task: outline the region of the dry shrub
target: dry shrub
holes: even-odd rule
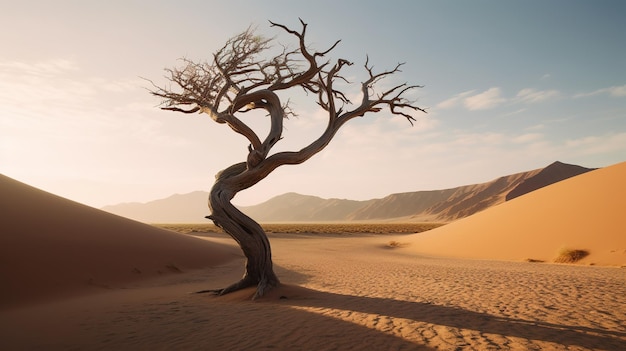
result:
[[[407,246],[409,244],[400,242],[398,241],[392,240],[387,243],[387,247],[392,248],[398,248]]]
[[[589,255],[589,252],[585,250],[562,249],[559,253],[558,257],[554,260],[554,262],[559,263],[574,263],[580,260]]]
[[[531,263],[541,263],[545,262],[545,261],[537,259],[528,258],[524,261]]]

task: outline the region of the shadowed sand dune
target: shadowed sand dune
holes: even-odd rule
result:
[[[549,261],[555,259],[561,249],[579,249],[589,251],[589,255],[580,261],[581,263],[620,266],[626,265],[626,223],[624,217],[626,206],[626,162],[593,171],[560,182],[524,195],[472,216],[430,231],[401,239],[410,244],[410,250],[417,253],[442,256],[487,259],[518,260],[531,259]]]
[[[209,242],[163,230],[97,210],[39,190],[0,174],[0,221],[1,225],[0,244],[0,308],[22,302],[110,288],[119,288],[135,282],[164,275],[218,264],[238,256],[238,250],[228,246]]]
[[[591,171],[592,169],[583,167],[576,165],[565,164],[557,161],[549,165],[536,174],[526,179],[511,191],[506,194],[506,201],[509,201],[515,198],[538,189],[575,176]]]

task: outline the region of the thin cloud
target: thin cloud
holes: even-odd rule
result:
[[[545,129],[545,125],[543,124],[538,124],[536,125],[531,126],[527,128],[525,129],[527,130],[541,130]]]
[[[491,109],[506,101],[506,99],[501,96],[501,89],[498,87],[493,87],[481,93],[468,97],[464,99],[464,106],[469,110],[482,110]]]
[[[615,134],[611,133],[612,134],[604,135],[589,136],[567,140],[565,144],[568,148],[577,149],[584,154],[600,154],[619,151],[626,149],[626,133],[619,133]]]
[[[517,110],[504,114],[504,116],[509,116],[519,114],[524,112],[528,109],[526,108],[522,108]]]
[[[38,116],[37,119],[45,119],[50,115],[50,111],[57,109],[62,109],[66,112],[75,111],[83,105],[93,104],[97,91],[93,85],[73,76],[73,72],[78,70],[77,65],[72,61],[60,59],[55,59],[36,62],[28,62],[8,61],[0,62],[0,111],[7,111],[11,110],[17,113],[14,117],[27,115]]]
[[[86,75],[81,70],[80,66],[74,61],[63,59],[52,59],[35,62],[0,61],[0,110],[11,110],[20,111],[19,115],[29,114],[41,118],[45,118],[56,111],[62,110],[61,115],[84,114],[71,112],[90,110],[97,110],[105,107],[109,109],[114,108],[107,102],[112,100],[117,101],[116,107],[133,101],[130,93],[143,91],[141,78],[129,78],[114,80],[108,78]]]
[[[464,98],[474,93],[475,90],[472,90],[464,92],[454,95],[454,96],[439,103],[435,106],[439,109],[446,109],[451,108],[456,106],[463,101]]]
[[[32,63],[16,61],[8,61],[0,62],[0,72],[6,73],[11,72],[20,72],[27,75],[45,75],[45,76],[61,74],[70,71],[74,71],[79,69],[74,61],[58,58],[60,59],[53,59]]]
[[[455,135],[453,139],[450,141],[451,145],[454,145],[462,147],[469,147],[474,146],[481,147],[501,145],[505,144],[510,138],[505,134],[501,133],[494,132],[476,133],[464,133],[462,132]]]
[[[543,138],[543,134],[539,133],[526,133],[528,134],[523,134],[513,138],[512,141],[517,144],[523,144],[532,142],[536,142],[542,139]]]
[[[508,99],[502,96],[502,90],[498,87],[492,87],[480,93],[474,94],[475,90],[467,91],[456,95],[437,104],[436,107],[440,109],[448,109],[456,106],[462,103],[465,108],[471,111],[478,110],[485,110],[494,108],[508,101],[526,103],[536,103],[545,101],[559,97],[561,95],[559,91],[555,90],[537,90],[530,88],[526,88],[519,91],[515,98]],[[517,114],[525,111],[525,109],[520,109],[509,114]]]
[[[575,98],[580,98],[593,96],[606,94],[612,97],[626,97],[626,84],[621,86],[614,86],[606,88],[599,89],[591,92],[585,93],[580,93],[573,96]]]
[[[548,90],[538,91],[534,89],[530,88],[526,88],[519,91],[516,97],[520,102],[527,103],[536,103],[545,101],[557,97],[561,94],[556,90]]]

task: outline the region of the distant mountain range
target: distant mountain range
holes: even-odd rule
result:
[[[361,201],[342,199],[324,199],[319,197],[292,193],[282,194],[258,205],[239,207],[243,212],[259,222],[313,222],[346,221],[417,221],[450,222],[467,216],[549,185],[587,172],[594,169],[562,163],[557,161],[544,168],[504,176],[486,183],[467,185],[449,189],[392,194],[380,199]],[[176,195],[146,203],[126,203],[103,207],[102,210],[146,223],[202,223],[208,221],[204,218],[208,213],[207,202],[208,192],[197,191],[188,194]]]

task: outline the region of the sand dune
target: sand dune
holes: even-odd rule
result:
[[[105,288],[119,288],[142,280],[218,264],[240,255],[236,249],[159,229],[85,206],[36,189],[0,174],[0,221],[1,225],[0,246],[0,277],[2,282],[0,292],[0,308],[34,300],[56,298],[69,294],[99,291]]]
[[[276,270],[284,284],[262,300],[250,301],[253,291],[246,290],[222,297],[188,293],[197,290],[222,287],[240,278],[244,261],[233,241],[222,234],[209,238],[187,237],[140,224],[50,195],[4,177],[0,178],[3,233],[0,238],[0,278],[2,282],[0,316],[0,342],[5,350],[148,350],[367,350],[623,350],[626,343],[626,282],[623,268],[527,263],[522,258],[550,259],[561,244],[591,250],[587,263],[614,264],[621,254],[605,250],[624,248],[623,237],[624,180],[626,163],[592,172],[540,190],[427,233],[401,236],[318,236],[307,234],[271,234]],[[466,260],[462,256],[500,260]],[[407,245],[390,247],[391,239]],[[428,257],[431,253],[458,258]]]
[[[404,240],[413,252],[422,254],[466,258],[513,260],[533,259],[551,262],[562,248],[588,250],[590,255],[579,262],[587,264],[622,266],[626,265],[626,222],[623,217],[626,203],[626,162],[602,169],[595,170],[560,182],[524,195],[475,215],[427,232],[398,240]]]

